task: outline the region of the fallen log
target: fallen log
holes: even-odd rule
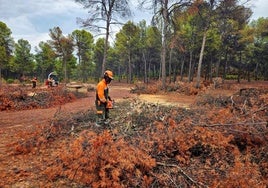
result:
[[[76,89],[76,92],[79,92],[77,91],[83,87],[85,86],[78,84],[67,84],[66,87],[68,88],[72,88]]]

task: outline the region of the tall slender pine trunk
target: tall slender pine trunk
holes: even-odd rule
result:
[[[205,29],[203,36],[201,49],[200,54],[198,66],[197,77],[196,84],[196,88],[199,88],[200,86],[201,72],[202,66],[202,62],[204,53],[205,43],[206,43],[207,29]]]
[[[108,48],[109,32],[110,23],[110,19],[108,17],[106,24],[106,34],[104,48],[103,58],[102,67],[102,72],[100,73],[100,77],[102,77],[104,72],[105,72],[106,66],[107,52]]]
[[[168,22],[168,0],[165,0],[162,8],[163,14],[163,22],[162,39],[161,57],[161,66],[162,84],[162,88],[165,89],[166,87],[166,38]]]

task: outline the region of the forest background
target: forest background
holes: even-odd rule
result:
[[[255,20],[250,20],[253,12],[251,8],[247,6],[250,1],[237,1],[233,0],[225,1],[195,1],[185,0],[160,2],[162,1],[139,1],[138,6],[145,10],[153,10],[152,21],[150,25],[144,20],[137,23],[130,21],[122,23],[122,18],[126,19],[131,16],[130,0],[119,4],[118,1],[110,1],[103,5],[103,9],[98,9],[99,5],[90,1],[77,0],[75,2],[81,5],[81,12],[85,8],[88,12],[87,18],[77,18],[77,23],[85,29],[75,30],[71,34],[64,35],[62,29],[57,26],[49,29],[50,40],[40,42],[38,46],[34,47],[34,54],[31,44],[26,39],[19,39],[16,43],[12,36],[12,32],[4,22],[0,22],[1,31],[0,36],[0,60],[1,82],[12,83],[22,81],[21,78],[37,76],[42,83],[50,72],[56,72],[62,81],[78,80],[84,82],[98,79],[105,69],[110,69],[114,71],[117,81],[126,80],[129,84],[142,79],[146,84],[152,79],[162,79],[162,87],[166,87],[166,82],[185,81],[192,82],[196,76],[196,87],[199,87],[201,77],[211,81],[215,77],[220,77],[224,79],[237,79],[239,83],[241,79],[268,80],[267,47],[268,23],[267,18],[262,17]],[[111,30],[114,24],[121,26],[118,32],[112,35]],[[109,43],[111,37],[114,37],[114,41]],[[106,38],[100,37],[103,32]],[[111,6],[113,2],[118,6]],[[101,34],[96,37],[96,33]]]
[[[88,12],[87,18],[77,18],[78,24],[84,28],[65,34],[62,27],[58,26],[49,28],[49,39],[42,41],[33,49],[30,42],[24,39],[14,40],[7,23],[0,21],[0,66],[1,70],[0,105],[1,142],[0,147],[0,187],[259,187],[268,187],[268,135],[267,130],[268,110],[267,67],[267,40],[268,30],[267,17],[251,20],[252,10],[248,3],[254,1],[216,0],[203,1],[177,0],[139,0],[140,10],[153,12],[151,25],[144,21],[137,23],[130,20],[123,23],[121,18],[128,19],[131,12],[131,1],[113,0],[102,1],[90,0],[75,0],[78,4]],[[109,125],[101,127],[95,126],[95,84],[102,74],[104,69],[111,69],[116,75],[109,92],[115,101]],[[44,87],[43,82],[52,71],[57,73],[62,83],[77,81],[86,83],[59,84],[58,87]],[[34,8],[40,3],[48,10],[57,8],[48,0],[43,1],[31,1],[28,6]],[[34,89],[29,83],[32,76],[38,76],[39,85]],[[24,5],[14,3],[18,0],[9,0],[15,10],[23,10]],[[61,10],[71,0],[56,0]],[[63,12],[59,17],[64,21],[69,11]],[[49,13],[43,22],[56,18]],[[114,23],[120,28],[117,33],[113,33]],[[8,10],[5,3],[0,3],[1,10]],[[21,26],[23,22],[15,21]],[[103,32],[106,38],[101,38]]]

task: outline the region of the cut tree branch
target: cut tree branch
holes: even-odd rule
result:
[[[178,165],[172,164],[168,164],[160,162],[155,163],[158,165],[169,167],[174,167],[178,169],[180,173],[184,176],[194,184],[199,187],[209,187],[200,182],[198,182],[194,180],[181,169]]]

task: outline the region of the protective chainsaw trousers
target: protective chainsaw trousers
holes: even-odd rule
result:
[[[109,117],[109,109],[106,108],[106,104],[101,102],[102,101],[96,100],[95,103],[97,112],[97,116],[96,123],[101,124],[103,124]]]

